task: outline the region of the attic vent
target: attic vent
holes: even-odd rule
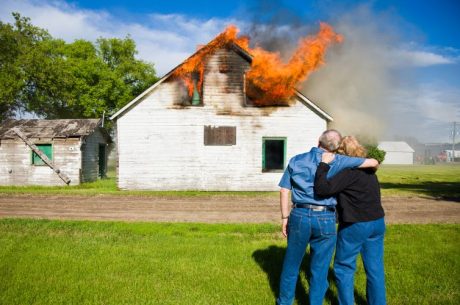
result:
[[[236,126],[220,126],[216,127],[210,126],[204,126],[204,145],[209,146],[227,146],[236,145]]]

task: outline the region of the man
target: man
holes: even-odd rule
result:
[[[333,152],[338,149],[342,137],[338,131],[331,129],[326,131],[320,136],[318,147],[312,148],[310,152],[294,156],[290,161],[280,181],[280,203],[283,235],[288,238],[288,242],[280,282],[280,292],[276,304],[283,305],[292,305],[295,294],[295,289],[301,263],[308,244],[310,244],[310,272],[309,293],[310,305],[322,304],[328,285],[327,274],[333,253],[336,240],[335,211],[336,199],[332,197],[328,198],[317,197],[314,193],[314,183],[316,169],[321,160],[323,152]],[[343,169],[359,167],[378,167],[378,160],[351,157],[336,155],[330,166],[328,177],[332,177]],[[289,194],[291,190],[292,210],[289,214]]]

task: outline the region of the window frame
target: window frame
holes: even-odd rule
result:
[[[49,161],[53,161],[54,157],[54,147],[52,143],[34,143],[35,146],[51,160]],[[38,154],[36,154],[34,150],[31,150],[31,165],[36,166],[48,166],[40,157]],[[40,148],[44,146],[50,147],[50,153],[51,157],[47,155],[47,153]],[[38,164],[36,163],[35,162],[36,158],[37,158],[40,160]],[[35,156],[37,157],[35,158],[34,158]]]
[[[286,166],[287,148],[287,137],[262,137],[262,172],[265,173],[271,173],[284,172],[285,166]],[[269,140],[282,140],[283,142],[283,164],[282,169],[266,169],[266,141]]]

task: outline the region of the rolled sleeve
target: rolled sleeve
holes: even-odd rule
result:
[[[292,189],[291,178],[290,167],[288,166],[285,170],[281,179],[278,185],[279,186],[282,188],[288,189]]]
[[[334,160],[331,164],[331,168],[327,174],[327,178],[329,179],[339,172],[345,169],[357,168],[358,167],[365,161],[365,158],[353,157],[346,156],[337,154]]]

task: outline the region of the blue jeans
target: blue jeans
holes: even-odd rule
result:
[[[340,224],[338,234],[335,258],[334,263],[334,269],[339,298],[339,304],[344,305],[354,305],[354,276],[356,269],[356,259],[358,254],[361,253],[362,258],[367,278],[366,287],[367,304],[372,305],[379,305],[386,304],[385,282],[383,257],[384,249],[384,238],[385,228],[384,217],[373,221]]]
[[[299,269],[308,244],[310,244],[310,266],[309,297],[311,305],[318,305],[323,304],[323,300],[329,284],[327,278],[329,266],[331,261],[336,241],[335,212],[329,211],[314,211],[310,209],[300,208],[294,208],[291,212],[288,224],[288,242],[280,280],[280,292],[276,303],[280,305],[292,304],[295,296],[295,289],[299,273]]]

